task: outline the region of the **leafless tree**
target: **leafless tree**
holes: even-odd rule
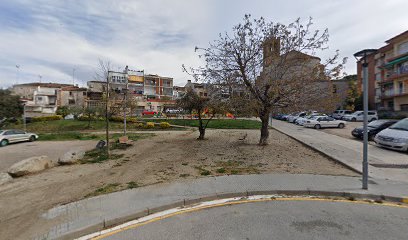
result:
[[[198,117],[199,126],[198,127],[199,131],[199,135],[198,140],[205,140],[205,131],[210,121],[214,118],[216,114],[222,114],[226,112],[228,108],[228,103],[226,99],[222,99],[218,94],[217,90],[211,88],[207,89],[208,93],[207,97],[200,96],[192,89],[187,89],[186,93],[179,99],[177,101],[177,106],[184,109],[190,113],[196,113]],[[208,115],[205,119],[204,115]]]
[[[328,48],[327,44],[329,36],[327,29],[321,31],[312,29],[313,22],[311,18],[304,24],[298,19],[288,25],[279,23],[267,22],[264,18],[254,19],[249,15],[245,15],[243,22],[234,27],[231,33],[220,34],[218,39],[210,43],[207,48],[196,48],[200,57],[205,60],[205,66],[189,69],[194,75],[199,75],[207,81],[216,84],[224,84],[244,86],[250,98],[250,104],[262,122],[261,133],[259,144],[265,145],[269,136],[268,123],[270,113],[285,110],[305,108],[313,109],[314,103],[318,103],[323,101],[319,82],[328,83],[330,79],[339,77],[346,59],[339,63],[339,54],[337,50],[334,56],[321,63],[319,58],[313,56],[318,52]],[[307,101],[308,105],[304,106]]]

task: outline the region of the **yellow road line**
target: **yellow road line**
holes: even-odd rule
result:
[[[393,203],[380,203],[372,202],[361,200],[334,199],[324,198],[318,198],[296,197],[293,198],[289,197],[286,198],[285,197],[281,198],[267,198],[263,199],[243,200],[234,201],[216,204],[204,206],[183,210],[154,218],[144,222],[138,223],[100,235],[91,239],[95,240],[102,239],[124,231],[145,225],[154,222],[182,214],[187,213],[198,211],[205,209],[224,206],[241,204],[248,203],[260,202],[271,201],[316,201],[337,202],[341,202],[361,204],[369,204],[373,205],[395,207],[404,208],[408,209],[408,205],[401,205]],[[404,199],[404,203],[408,203],[408,199]]]

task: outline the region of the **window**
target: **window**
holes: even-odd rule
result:
[[[402,104],[400,105],[401,111],[408,111],[408,104]]]
[[[401,54],[403,54],[408,52],[408,42],[405,42],[401,44],[398,46],[398,52],[399,56]]]
[[[337,86],[334,84],[333,83],[332,93],[337,93]]]
[[[39,101],[42,101],[43,100],[42,97],[37,97],[38,102]]]
[[[21,130],[14,130],[14,134],[25,134],[25,132]]]
[[[69,96],[72,96],[72,92],[69,92]]]

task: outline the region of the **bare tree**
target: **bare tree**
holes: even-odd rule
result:
[[[270,113],[281,110],[298,109],[308,107],[312,109],[315,102],[322,101],[322,95],[319,91],[319,83],[339,76],[345,62],[338,63],[339,57],[338,50],[332,57],[321,63],[319,58],[313,56],[318,51],[326,49],[329,35],[327,29],[320,31],[311,29],[313,23],[311,17],[304,26],[299,19],[288,25],[264,21],[264,18],[252,19],[250,15],[245,15],[243,22],[233,27],[232,33],[220,34],[218,39],[210,43],[206,49],[196,48],[199,52],[199,57],[204,58],[206,65],[200,68],[190,69],[190,71],[215,84],[230,84],[244,86],[250,97],[250,104],[262,122],[261,133],[259,144],[265,145],[269,136],[268,123]],[[311,103],[306,107],[305,102]]]
[[[178,107],[182,108],[190,113],[196,112],[198,117],[199,124],[198,128],[200,133],[197,139],[200,140],[205,140],[205,131],[209,123],[215,116],[217,114],[225,113],[227,111],[228,105],[227,101],[218,97],[217,91],[211,90],[213,89],[208,89],[208,96],[204,97],[200,96],[192,89],[187,89],[186,93],[179,99],[178,98],[177,103]],[[209,116],[206,118],[204,117],[205,113]]]

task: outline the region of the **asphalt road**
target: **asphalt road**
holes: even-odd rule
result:
[[[264,202],[248,203],[213,208],[177,215],[116,233],[103,239],[117,240],[132,239],[220,239],[315,239],[348,239],[365,239],[369,240],[380,239],[407,239],[408,233],[406,226],[408,219],[408,208],[404,208],[392,206],[385,206],[352,202],[308,201],[268,201]]]
[[[79,148],[87,150],[91,149],[96,146],[97,141],[37,141],[33,142],[24,142],[11,144],[0,148],[0,172],[4,172],[12,165],[17,162],[30,157],[37,156],[41,156],[45,155],[49,157],[52,161],[58,161],[58,158],[70,150]]]

